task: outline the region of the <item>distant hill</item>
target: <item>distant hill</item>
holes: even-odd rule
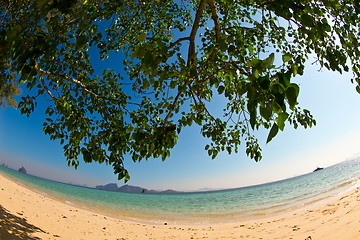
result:
[[[106,185],[100,185],[95,187],[96,189],[110,191],[118,191],[118,187],[116,183],[110,183]]]
[[[145,188],[137,187],[139,186],[124,185],[120,187],[118,187],[116,183],[108,183],[110,184],[103,185],[99,185],[94,188],[96,189],[108,191],[120,192],[129,193],[135,193],[154,194],[178,194],[183,192],[180,192],[172,190],[161,191],[149,190]]]
[[[149,191],[147,189],[136,186],[126,185],[124,185],[118,188],[119,193],[120,192],[133,193],[144,193]]]

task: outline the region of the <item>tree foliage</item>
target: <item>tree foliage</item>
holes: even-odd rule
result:
[[[162,0],[124,1],[96,0],[20,0],[0,2],[0,104],[16,106],[13,95],[20,94],[18,86],[22,84],[27,91],[18,104],[20,111],[28,116],[33,112],[40,96],[44,95],[52,100],[47,107],[43,130],[52,140],[59,139],[69,164],[77,167],[81,156],[85,162],[105,163],[111,165],[119,178],[129,179],[129,174],[124,165],[124,157],[131,157],[133,161],[160,157],[164,160],[169,156],[183,128],[195,124],[201,126],[201,134],[210,140],[205,149],[213,159],[220,151],[237,152],[241,143],[246,145],[246,154],[258,162],[261,158],[261,149],[255,134],[259,128],[269,129],[268,142],[284,129],[287,121],[296,128],[300,125],[306,127],[314,125],[315,121],[308,110],[299,108],[297,99],[301,88],[292,79],[297,75],[303,75],[305,63],[310,57],[315,57],[320,67],[339,72],[350,71],[354,73],[352,81],[357,83],[356,89],[360,94],[359,49],[359,23],[360,9],[358,1],[352,0],[238,0],[184,0],[180,1]],[[211,111],[214,104],[223,111]],[[110,63],[117,67],[109,68]]]

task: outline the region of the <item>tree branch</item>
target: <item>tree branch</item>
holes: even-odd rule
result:
[[[213,1],[214,0],[207,0],[207,2],[209,5],[211,10],[213,22],[214,22],[215,30],[216,41],[218,42],[218,41],[220,37],[220,28],[219,17],[217,12],[216,7]]]
[[[195,52],[195,39],[198,28],[199,29],[201,17],[205,8],[207,0],[201,0],[201,1],[196,13],[194,23],[189,37],[179,39],[171,45],[179,43],[181,41],[185,40],[189,40],[190,42],[188,52],[187,66],[189,67],[193,62],[193,55]],[[176,105],[176,104],[180,97],[182,92],[180,91],[179,91],[174,100],[169,111],[164,120],[163,129],[166,125],[166,124],[170,117]],[[189,85],[187,80],[185,84]]]
[[[171,106],[171,108],[166,116],[164,120],[163,128],[165,127],[167,122],[171,115],[175,107],[175,106],[181,95],[181,91],[179,91],[174,100]]]
[[[190,37],[182,37],[184,38],[180,38],[178,39],[174,42],[169,45],[169,49],[173,48],[173,47],[181,42],[186,40],[190,40]]]
[[[188,51],[188,58],[187,65],[190,66],[193,62],[193,55],[195,52],[195,39],[197,31],[199,28],[201,17],[203,13],[207,0],[201,0],[200,4],[196,13],[193,26],[190,34],[189,39],[190,43]]]
[[[48,88],[45,83],[43,79],[43,75],[41,71],[39,69],[37,65],[37,62],[35,62],[35,70],[37,71],[40,76],[40,81],[44,89],[47,93],[55,102],[60,101],[60,100],[56,98]]]
[[[46,75],[51,77],[60,78],[71,82],[81,87],[83,90],[96,98],[100,98],[115,101],[119,101],[115,99],[108,99],[105,97],[103,97],[93,92],[88,89],[87,88],[83,83],[73,78],[69,77],[65,75],[58,75],[41,69],[36,67],[38,71],[40,71],[42,75]]]
[[[202,103],[201,97],[199,97],[196,93],[196,98],[197,96],[198,100],[204,108],[205,111],[212,120],[216,120],[215,119],[210,113],[203,102]]]
[[[56,102],[61,101],[55,97],[47,87],[43,79],[43,77],[41,74],[40,79],[41,83],[43,87],[50,97]]]

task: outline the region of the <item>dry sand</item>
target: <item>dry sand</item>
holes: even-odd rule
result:
[[[266,240],[275,239],[294,239],[307,240],[312,239],[329,240],[333,239],[350,240],[360,239],[360,195],[359,188],[349,191],[336,199],[326,203],[295,212],[290,212],[280,216],[266,217],[258,220],[244,221],[240,219],[230,223],[199,225],[160,225],[146,224],[128,221],[107,216],[94,212],[75,207],[50,198],[24,187],[0,175],[0,239],[25,239],[106,239],[127,239],[131,240],[136,239],[262,239]]]

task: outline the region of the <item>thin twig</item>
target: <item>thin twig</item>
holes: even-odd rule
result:
[[[56,102],[61,101],[55,97],[47,87],[43,79],[43,77],[41,74],[40,79],[41,83],[43,87],[50,97]]]
[[[41,71],[40,71],[38,67],[37,62],[35,62],[35,70],[37,71],[40,76],[39,79],[40,77],[40,81],[44,89],[51,98],[56,102],[60,101],[60,100],[56,98],[48,88],[45,83],[43,79],[43,75]]]
[[[40,68],[39,69],[36,63],[35,67],[37,71],[38,72],[42,75],[46,75],[52,77],[63,79],[71,82],[81,87],[82,90],[89,94],[97,99],[101,99],[110,101],[114,102],[123,103],[122,101],[117,99],[105,97],[97,94],[91,91],[81,82],[80,81],[70,77],[66,76],[67,75],[56,74],[46,71]],[[127,102],[126,102],[126,104],[131,104],[139,106],[141,105],[137,103]]]
[[[171,115],[175,107],[177,102],[179,99],[181,95],[181,91],[179,91],[174,100],[169,111],[164,120],[163,128],[165,127],[167,122]]]
[[[215,119],[210,113],[203,102],[202,102],[201,98],[197,95],[195,96],[197,97],[199,102],[201,103],[204,108],[205,112],[210,116],[211,119],[212,117],[212,120],[216,120]]]
[[[101,98],[114,101],[118,101],[119,100],[113,99],[108,99],[97,94],[93,92],[88,89],[87,88],[83,83],[73,78],[69,77],[65,75],[56,74],[46,71],[35,66],[36,67],[38,71],[40,71],[42,75],[47,75],[51,77],[60,78],[71,82],[81,87],[83,90],[96,98]]]

